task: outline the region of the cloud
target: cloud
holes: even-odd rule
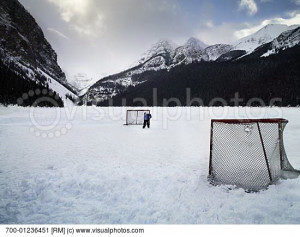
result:
[[[290,0],[297,5],[300,5],[300,0]]]
[[[209,24],[205,23],[198,28],[195,34],[197,37],[206,43],[211,45],[221,43],[233,44],[237,40],[252,34],[258,31],[268,24],[282,24],[290,26],[291,25],[296,25],[300,23],[300,11],[294,11],[286,13],[287,18],[278,17],[264,20],[257,24],[243,23],[223,23],[219,25],[215,25],[212,29]]]
[[[213,21],[208,21],[207,20],[206,25],[208,28],[213,28],[214,26],[214,25]]]
[[[69,39],[67,36],[57,30],[56,30],[52,28],[48,28],[48,31],[52,32],[53,33],[54,33],[62,38],[67,39]]]
[[[295,25],[300,23],[300,11],[294,11],[288,13],[289,18],[283,18],[279,17],[265,20],[260,23],[261,24],[255,25],[251,25],[247,24],[247,27],[243,29],[239,30],[234,33],[237,38],[242,38],[252,34],[256,32],[265,26],[269,24],[282,24],[290,26],[291,25]]]
[[[83,15],[86,13],[88,5],[92,1],[88,0],[48,0],[49,2],[54,4],[58,7],[60,12],[63,19],[64,20],[67,22],[71,21],[71,19],[75,16]]]
[[[96,37],[99,33],[103,27],[103,16],[97,12],[97,8],[93,8],[94,0],[47,0],[53,4],[57,7],[62,19],[70,25],[74,30],[83,35],[92,37]]]
[[[46,0],[49,8],[49,14],[53,13],[47,22],[46,29],[50,28],[57,29],[70,39],[69,41],[61,40],[57,33],[47,30],[48,36],[54,48],[59,54],[59,63],[71,74],[75,74],[79,72],[89,72],[94,75],[100,73],[112,74],[127,69],[129,65],[138,60],[143,53],[148,50],[151,45],[160,39],[167,38],[176,41],[187,38],[194,34],[194,29],[190,26],[187,15],[179,3],[179,0],[149,0],[145,1],[137,0]],[[35,5],[39,4],[43,7],[42,1],[29,0]],[[37,10],[38,14],[41,12]]]
[[[253,15],[257,13],[258,12],[258,8],[256,2],[253,0],[240,0],[239,8],[242,10],[247,10],[249,15]]]
[[[115,0],[113,1],[101,0],[49,0],[47,1],[53,4],[58,8],[61,18],[70,25],[71,28],[81,35],[96,38],[105,34],[108,28],[110,32],[120,30],[121,27],[129,32],[133,29],[141,30],[147,27],[152,27],[149,25],[154,25],[158,28],[165,27],[166,32],[174,28],[172,21],[176,23],[177,22],[176,18],[181,18],[179,13],[179,4],[177,4],[177,0],[150,0],[146,1],[126,0]],[[169,22],[170,24],[169,29],[167,29],[165,22]]]
[[[215,25],[212,29],[209,25],[206,24],[202,26],[200,26],[196,33],[195,32],[196,37],[200,39],[204,42],[209,45],[225,43],[230,44],[234,42],[237,38],[234,33],[239,26],[238,24],[230,23],[223,23],[219,25]]]

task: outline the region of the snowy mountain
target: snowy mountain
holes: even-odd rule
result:
[[[231,50],[232,48],[232,46],[231,45],[223,44],[219,44],[211,46],[210,46],[205,49],[205,53],[208,57],[208,61],[216,61],[221,55],[225,54]]]
[[[195,63],[174,68],[169,71],[159,71],[152,74],[145,75],[148,81],[135,87],[131,87],[121,94],[115,96],[112,100],[97,104],[100,106],[123,106],[126,98],[126,106],[134,107],[135,106],[192,106],[237,106],[236,101],[232,99],[238,93],[240,99],[239,106],[249,106],[250,102],[255,98],[260,98],[259,102],[251,102],[251,106],[300,106],[300,87],[299,83],[300,73],[300,44],[293,47],[278,51],[278,53],[265,57],[260,57],[267,50],[265,49],[257,54],[252,53],[236,61],[226,62],[209,62]],[[214,100],[217,98],[222,98],[221,102]],[[190,87],[190,93],[186,90]],[[137,98],[143,98],[143,100],[137,100]]]
[[[93,101],[96,103],[110,98],[124,92],[129,88],[138,86],[143,83],[145,83],[152,74],[158,71],[164,70],[168,71],[180,65],[187,65],[194,62],[209,61],[216,61],[220,62],[237,60],[246,56],[256,57],[267,56],[278,51],[283,48],[292,47],[299,44],[299,38],[297,29],[298,25],[290,26],[277,24],[272,24],[266,26],[257,32],[239,40],[232,45],[220,44],[208,46],[196,38],[190,38],[183,46],[178,46],[171,41],[167,40],[160,41],[152,46],[143,56],[135,66],[123,72],[102,79],[93,85],[87,92],[85,96],[85,101],[89,102]],[[257,56],[257,50],[270,44],[273,44],[263,49],[261,54]]]
[[[300,44],[300,27],[297,28],[293,30],[289,30],[283,33],[273,41],[271,43],[271,48],[269,51],[262,55],[262,57],[266,57],[270,55],[278,53],[278,51],[288,49]]]
[[[160,40],[149,49],[138,62],[138,66],[144,64],[154,69],[154,68],[159,67],[160,69],[165,68],[166,68],[171,65],[173,57],[174,57],[175,50],[178,46],[173,42],[169,40]]]
[[[260,46],[270,42],[272,41],[285,31],[293,30],[300,26],[300,25],[296,25],[290,26],[279,24],[269,24],[257,32],[249,36],[243,38],[234,43],[233,46],[232,51],[237,50],[244,50],[248,53],[252,52],[254,50]]]
[[[93,85],[87,92],[85,96],[85,101],[102,101],[112,97],[124,91],[131,86],[136,86],[146,81],[144,77],[140,76],[144,74],[162,70],[169,70],[177,66],[184,64],[189,64],[194,62],[207,61],[210,59],[210,55],[204,49],[208,47],[206,44],[197,39],[192,37],[183,46],[179,46],[169,40],[161,40],[154,44],[152,46],[133,67],[125,71],[102,79]],[[223,50],[219,50],[220,53]]]
[[[57,62],[57,55],[49,43],[45,38],[43,32],[34,19],[17,0],[1,0],[0,5],[0,59],[4,67],[8,68],[15,73],[17,73],[22,79],[33,81],[57,92],[61,97],[65,99],[66,95],[76,96],[72,91],[76,91],[68,83],[64,74]]]
[[[208,47],[206,44],[194,37],[192,37],[182,46],[178,46],[173,42],[169,40],[161,40],[152,46],[150,50],[148,50],[138,62],[137,66],[139,65],[143,65],[142,71],[145,71],[166,69],[170,70],[169,69],[179,65],[180,64],[187,64],[198,61],[206,61],[209,59],[205,53],[204,49]]]
[[[241,59],[257,58],[264,57],[268,57],[272,55],[280,53],[280,52],[300,45],[300,27],[297,28],[292,30],[290,30],[286,31],[279,35],[279,36],[269,43],[263,45],[254,50],[252,53],[245,56]]]
[[[72,75],[67,75],[68,81],[73,87],[77,89],[78,92],[77,93],[78,95],[85,94],[89,87],[98,81],[93,78],[94,77],[89,76],[85,73],[81,73],[83,72]]]
[[[121,93],[129,87],[137,85],[144,82],[139,79],[139,75],[141,75],[146,72],[154,71],[167,70],[172,67],[173,58],[175,54],[175,50],[178,46],[171,41],[167,40],[160,40],[149,49],[134,66],[127,70],[114,75],[109,76],[102,79],[98,81],[94,84],[87,90],[85,95],[83,95],[83,99],[85,103],[92,101],[100,102]]]
[[[182,46],[177,48],[175,51],[175,54],[172,61],[174,66],[176,66],[179,64],[188,64],[194,62],[204,61],[208,61],[208,57],[205,53],[204,49],[207,48],[207,45],[201,41],[193,37],[192,37]]]
[[[260,57],[262,54],[266,54],[263,56],[269,56],[272,50],[276,54],[275,46],[274,47],[270,45],[271,43],[276,45],[277,39],[281,36],[287,34],[288,36],[290,31],[291,32],[300,27],[300,25],[294,25],[290,26],[278,24],[272,24],[266,26],[257,32],[251,35],[241,39],[237,41],[229,52],[225,53],[216,60],[220,62],[227,61],[232,61],[241,59],[245,57],[248,58]],[[290,37],[286,37],[285,41],[287,45],[294,46],[299,43],[297,41],[289,42],[293,39]],[[258,55],[258,52],[264,52],[260,55]]]
[[[200,40],[194,37],[192,37],[185,43],[184,47],[190,48],[193,49],[197,49],[202,50],[208,47],[209,45],[206,44]]]

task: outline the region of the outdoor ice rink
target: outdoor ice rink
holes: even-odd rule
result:
[[[127,108],[68,107],[59,109],[41,108],[0,107],[0,223],[19,224],[259,224],[272,224],[279,223],[300,224],[300,179],[283,180],[263,191],[256,193],[247,193],[242,189],[225,186],[214,187],[207,180],[209,161],[210,124],[211,118],[276,118],[281,117],[289,120],[284,135],[285,148],[290,162],[296,169],[300,169],[300,118],[300,108],[149,108],[152,114],[151,129],[143,130],[141,126],[124,126]]]

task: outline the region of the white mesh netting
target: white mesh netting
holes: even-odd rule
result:
[[[235,185],[246,189],[257,190],[265,188],[270,184],[276,182],[282,175],[282,171],[289,171],[296,172],[289,162],[285,153],[283,143],[283,131],[288,121],[282,119],[278,120],[213,120],[212,123],[210,166],[210,171],[209,179],[215,184],[224,184]]]
[[[149,113],[151,112],[148,110],[128,110],[127,113],[126,121],[126,125],[142,125],[144,122],[144,113],[150,114]]]

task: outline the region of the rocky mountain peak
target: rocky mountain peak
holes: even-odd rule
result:
[[[18,74],[22,75],[23,79],[29,80],[45,86],[59,93],[63,97],[70,94],[74,95],[75,89],[67,81],[64,73],[57,62],[57,54],[46,39],[42,30],[37,23],[34,18],[19,2],[18,0],[0,0],[0,59],[3,65],[7,67],[12,71]]]
[[[268,43],[272,41],[276,38],[282,33],[288,30],[291,30],[297,28],[297,25],[291,26],[289,26],[281,24],[270,24],[263,27],[263,28],[256,32],[235,42],[234,45],[233,50],[244,50],[248,53],[252,52],[253,50],[262,45]]]
[[[0,47],[2,51],[7,57],[6,59],[12,60],[25,66],[28,65],[34,69],[40,68],[39,69],[61,81],[65,81],[66,79],[64,74],[57,63],[57,55],[49,43],[45,38],[43,32],[34,19],[22,5],[16,0],[1,0],[0,5]]]
[[[187,42],[186,42],[184,46],[189,47],[200,49],[204,49],[208,47],[208,45],[198,39],[194,37],[190,37],[192,38],[189,38]]]

